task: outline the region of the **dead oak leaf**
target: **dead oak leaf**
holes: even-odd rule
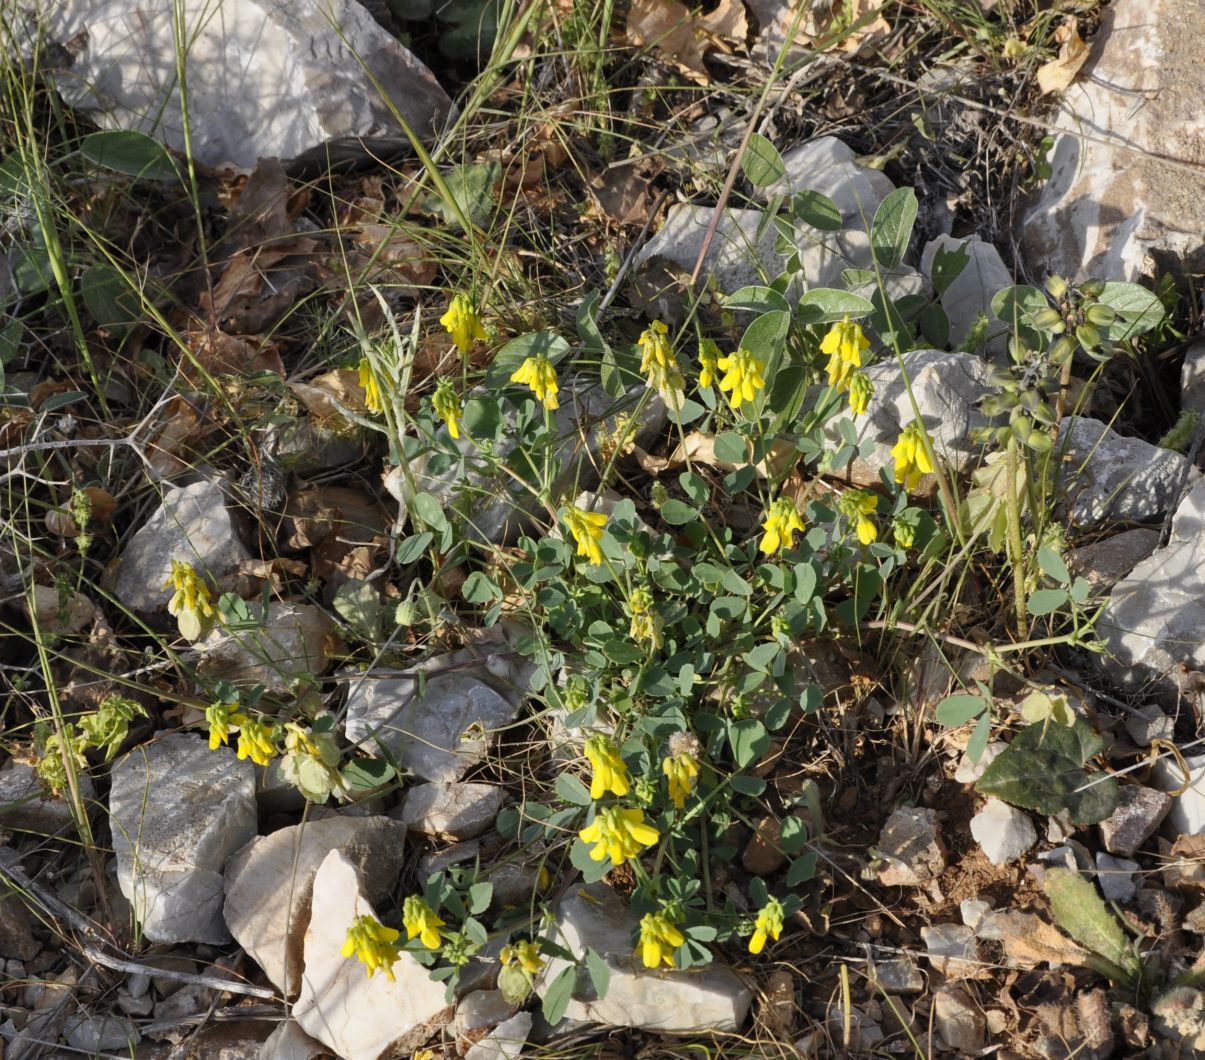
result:
[[[1089,47],[1079,34],[1077,19],[1073,16],[1067,16],[1055,32],[1055,39],[1060,45],[1059,57],[1039,67],[1036,77],[1042,94],[1050,94],[1065,91],[1072,83],[1087,59],[1089,52]]]
[[[665,59],[675,64],[689,78],[701,84],[708,84],[711,78],[704,63],[705,52],[723,45],[724,40],[743,43],[748,29],[746,16],[740,0],[723,0],[716,10],[706,15],[698,16],[677,0],[635,0],[629,12],[625,32],[628,42],[639,48],[652,47]]]

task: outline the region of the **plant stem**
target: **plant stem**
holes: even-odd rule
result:
[[[1006,455],[1007,463],[1006,474],[1007,480],[1005,501],[1008,525],[1008,547],[1013,574],[1016,618],[1018,636],[1023,640],[1028,636],[1027,622],[1024,561],[1021,528],[1021,514],[1017,488],[1019,465],[1018,443],[1015,437],[1009,436]]]

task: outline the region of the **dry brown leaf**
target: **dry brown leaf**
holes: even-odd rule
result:
[[[1042,94],[1058,93],[1066,90],[1072,83],[1089,55],[1089,47],[1079,34],[1077,19],[1069,14],[1055,32],[1055,39],[1060,45],[1059,57],[1038,68],[1037,79]]]
[[[308,383],[290,383],[290,389],[312,415],[319,421],[346,421],[338,405],[357,411],[365,410],[365,392],[359,381],[358,372],[352,369],[335,369],[315,377]]]
[[[809,0],[801,0],[810,4],[794,40],[798,47],[813,49],[826,49],[836,37],[840,36],[842,27],[857,24],[864,18],[874,15],[869,22],[842,36],[838,48],[848,53],[854,53],[890,34],[891,26],[881,13],[885,0],[836,0],[829,4],[814,4]],[[774,59],[796,16],[798,0],[762,0],[751,5],[762,28],[760,51],[765,50],[765,58]]]
[[[1053,926],[1034,914],[1013,911],[990,914],[993,934],[998,936],[1008,957],[1024,965],[1032,967],[1041,963],[1083,966],[1089,956],[1088,951],[1074,942]]]
[[[725,39],[743,44],[747,30],[747,22],[742,4],[737,0],[723,0],[717,10],[701,17],[692,14],[688,8],[677,0],[635,0],[629,12],[625,30],[627,40],[637,48],[652,47],[665,59],[675,64],[688,77],[701,84],[708,84],[711,78],[704,63],[704,55],[711,49],[722,47]]]
[[[636,447],[635,452],[637,461],[644,470],[654,475],[685,465],[688,461],[699,462],[727,471],[734,471],[745,465],[719,459],[715,451],[716,435],[697,431],[690,433],[667,457],[655,457]],[[753,467],[761,479],[779,475],[799,459],[798,449],[785,442],[779,442],[772,445],[770,461],[763,460]]]
[[[196,363],[185,362],[185,374],[191,378],[197,374],[197,366],[213,376],[230,375],[245,376],[262,372],[271,372],[283,377],[286,373],[277,344],[260,338],[226,334],[217,328],[188,331],[184,337]]]

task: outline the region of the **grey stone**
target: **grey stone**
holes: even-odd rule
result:
[[[1201,234],[1205,229],[1205,175],[1199,168],[1201,139],[1205,128],[1199,101],[1205,93],[1205,62],[1198,7],[1173,0],[1119,0],[1105,8],[1086,63],[1064,95],[1054,120],[1061,131],[1048,157],[1053,172],[1025,216],[1021,245],[1031,267],[1039,276],[1047,271],[1079,279],[1133,280],[1142,275],[1154,278],[1168,268],[1199,273],[1205,265]]]
[[[499,1024],[506,1020],[514,1013],[516,1006],[506,999],[499,989],[475,990],[464,995],[458,1003],[453,1021],[453,1029],[460,1038],[470,1032]]]
[[[451,107],[449,100],[431,72],[352,0],[186,0],[180,32],[188,42],[186,69],[191,150],[205,165],[253,166],[260,157],[323,159],[329,141],[337,159],[343,151],[382,151],[406,141],[393,107],[422,138],[431,136]],[[47,37],[63,43],[81,34],[83,42],[70,68],[55,72],[54,84],[70,105],[87,112],[105,128],[136,129],[157,136],[179,152],[185,149],[172,8],[146,3],[135,6],[106,0],[69,0],[47,7]]]
[[[935,809],[900,807],[894,810],[882,829],[874,853],[886,863],[878,872],[879,883],[889,886],[919,886],[935,878],[946,868],[946,853]]]
[[[1096,857],[1097,881],[1106,900],[1121,903],[1127,902],[1133,898],[1137,889],[1134,874],[1139,868],[1138,863],[1128,859],[1118,858],[1103,852],[1097,852]]]
[[[519,406],[508,399],[502,400],[503,434],[492,450],[495,461],[483,458],[478,441],[464,435],[457,441],[445,438],[446,444],[457,448],[463,460],[450,460],[446,453],[424,453],[386,475],[384,485],[399,503],[399,523],[408,517],[410,503],[416,490],[432,495],[468,538],[480,543],[507,544],[548,516],[546,510],[532,493],[496,467],[515,452],[521,441],[518,429]],[[641,398],[645,398],[631,441],[647,447],[666,424],[666,409],[663,400],[640,385],[616,400],[599,385],[566,375],[560,380],[559,407],[552,414],[554,441],[551,456],[558,470],[548,487],[551,496],[558,499],[598,483],[602,437],[615,434],[621,416],[631,416]]]
[[[357,676],[348,696],[345,725],[347,738],[373,754],[379,741],[411,772],[423,780],[451,783],[459,780],[470,768],[486,758],[492,731],[509,724],[516,717],[532,672],[532,664],[515,656],[505,641],[430,658],[406,671],[380,670]]]
[[[946,924],[921,927],[921,935],[927,949],[930,961],[935,969],[951,979],[967,978],[976,975],[979,970],[980,950],[975,931],[963,924]]]
[[[64,797],[55,797],[46,790],[32,765],[11,759],[0,770],[0,828],[11,831],[53,835],[76,830],[69,805]],[[79,771],[78,778],[81,795],[87,805],[96,794],[88,772]]]
[[[709,1031],[736,1031],[744,1021],[752,999],[752,993],[732,970],[714,965],[689,971],[645,969],[631,942],[639,923],[624,899],[602,883],[574,887],[558,904],[556,914],[556,941],[580,959],[589,947],[605,960],[611,973],[609,988],[604,999],[571,1000],[565,1013],[571,1019],[588,1020],[609,1025],[672,1033],[694,1034]],[[541,995],[571,963],[550,955],[535,984]]]
[[[980,899],[964,899],[960,904],[960,914],[964,924],[973,930],[977,930],[981,922],[992,910],[992,904],[988,901]]]
[[[130,609],[145,613],[165,613],[172,594],[163,587],[170,577],[173,559],[190,563],[205,580],[216,600],[218,590],[235,589],[240,565],[251,557],[240,539],[219,484],[208,480],[181,487],[168,487],[164,492],[162,504],[131,538],[123,550],[115,572],[110,573],[111,588],[115,596]]]
[[[905,372],[920,412],[920,421],[928,432],[938,457],[957,474],[967,471],[978,461],[982,447],[971,440],[971,431],[990,422],[976,406],[980,399],[993,391],[985,362],[971,355],[930,350],[913,350],[903,355],[903,368],[894,356],[872,365],[867,370],[875,389],[865,414],[853,421],[860,441],[866,443],[866,452],[856,456],[849,467],[851,478],[863,485],[880,485],[880,470],[894,473],[894,459],[891,452],[903,428],[915,419],[905,380]],[[844,444],[837,423],[849,414],[840,411],[824,427],[825,434],[836,447]],[[936,486],[932,475],[924,477],[917,492],[931,492]]]
[[[1037,841],[1037,833],[1031,820],[1024,812],[997,799],[989,798],[983,809],[970,820],[970,828],[972,835],[979,844],[984,853],[994,865],[1008,864],[1022,857]]]
[[[942,234],[925,246],[921,260],[921,272],[931,280],[933,263],[939,251],[954,252],[964,248],[968,256],[962,270],[940,296],[940,302],[950,322],[950,345],[956,349],[965,349],[966,342],[982,315],[987,321],[985,349],[991,354],[1006,353],[1013,326],[996,317],[991,308],[992,299],[1001,290],[1013,286],[1014,280],[995,247],[977,238],[955,239]]]
[[[405,827],[386,817],[335,817],[301,823],[254,839],[230,858],[225,871],[225,921],[232,935],[264,971],[270,981],[291,997],[300,989],[302,948],[311,913],[311,897],[315,874],[331,850],[339,850],[357,870],[366,899],[375,902],[385,898],[401,870],[405,847]],[[275,895],[272,902],[264,902],[264,895]]]
[[[345,466],[364,458],[369,447],[369,431],[354,424],[343,424],[337,429],[307,417],[302,417],[287,424],[270,428],[265,432],[262,442],[264,454],[281,467],[300,475],[310,475],[316,472]]]
[[[1182,500],[1173,519],[1169,543],[1153,553],[1113,588],[1097,628],[1112,657],[1103,664],[1110,677],[1127,688],[1153,693],[1163,707],[1176,708],[1183,688],[1192,697],[1196,687],[1183,687],[1186,680],[1193,679],[1193,672],[1205,670],[1205,482],[1198,482]]]
[[[978,762],[971,761],[969,754],[964,753],[954,773],[954,778],[958,783],[967,784],[974,784],[981,778],[987,767],[1008,745],[1002,741],[990,741],[984,748],[983,752]]]
[[[1125,784],[1120,787],[1117,805],[1112,814],[1100,824],[1103,844],[1106,850],[1115,855],[1130,857],[1151,837],[1167,815],[1173,804],[1172,798],[1164,792],[1135,784]]]
[[[1175,721],[1156,706],[1134,708],[1134,712],[1125,716],[1125,729],[1138,747],[1148,747],[1156,740],[1170,741],[1174,738]]]
[[[973,1001],[964,988],[959,986],[943,985],[934,992],[934,1024],[939,1034],[949,1048],[964,1055],[976,1054],[985,1045],[986,1019],[980,1007]]]
[[[497,1026],[484,1038],[472,1046],[465,1054],[465,1060],[517,1060],[528,1041],[532,1030],[533,1016],[531,1012],[519,1012]]]
[[[1205,340],[1197,340],[1186,351],[1181,374],[1181,408],[1205,413]]]
[[[479,835],[491,827],[501,807],[505,794],[502,788],[492,785],[476,783],[429,783],[415,786],[409,789],[401,806],[390,814],[411,829],[424,834],[452,840],[468,839]]]
[[[214,991],[198,984],[189,983],[180,985],[168,996],[155,1004],[153,1011],[155,1022],[166,1023],[184,1021],[208,1011],[214,1003]]]
[[[925,979],[923,974],[911,958],[903,957],[874,963],[873,976],[879,986],[888,993],[898,994],[921,993],[925,986]]]
[[[1205,835],[1205,755],[1184,758],[1190,773],[1187,786],[1179,764],[1171,759],[1162,759],[1156,764],[1153,779],[1162,789],[1179,792],[1172,799],[1165,819],[1177,835]]]
[[[0,961],[7,960],[30,961],[41,951],[41,944],[33,937],[33,922],[24,904],[16,892],[5,893],[0,890]],[[5,877],[0,876],[0,887],[5,887]]]
[[[168,735],[143,745],[119,759],[113,769],[109,808],[120,890],[131,903],[144,935],[153,941],[223,943],[230,939],[222,917],[222,872],[229,855],[254,837],[257,825],[254,768],[249,760],[238,761],[233,750],[224,746],[211,751],[202,736],[182,733]]]
[[[78,632],[91,622],[97,613],[96,607],[88,597],[78,592],[69,593],[65,600],[61,600],[58,590],[50,586],[36,584],[29,587],[28,594],[22,604],[27,617],[36,612],[39,627],[46,633],[67,634]]]
[[[155,1003],[154,999],[148,992],[139,997],[133,997],[126,991],[119,991],[116,998],[117,1005],[126,1015],[143,1017],[148,1016],[152,1013]]]
[[[1091,874],[1093,867],[1093,861],[1084,845],[1074,840],[1070,840],[1060,846],[1042,852],[1037,855],[1037,860],[1057,868],[1061,868],[1087,876]]]
[[[787,172],[781,179],[759,190],[763,197],[794,195],[802,191],[812,191],[826,196],[836,204],[846,228],[855,228],[867,231],[880,204],[894,189],[893,183],[880,171],[857,165],[855,152],[838,138],[825,136],[787,150],[781,156]]]
[[[334,623],[322,609],[312,604],[271,601],[265,614],[262,605],[250,604],[251,617],[261,625],[250,629],[214,628],[192,651],[199,673],[211,679],[224,679],[244,687],[262,683],[269,692],[283,695],[293,690],[301,680],[323,675],[330,666],[329,652],[339,647]]]
[[[1185,482],[1190,486],[1200,478],[1200,472],[1188,465],[1184,456],[1174,451],[1154,446],[1140,439],[1119,435],[1100,421],[1072,415],[1062,420],[1058,447],[1063,454],[1062,489],[1066,491],[1071,518],[1081,529],[1109,522],[1138,522],[1161,517],[1177,499],[1181,484]]]
[[[141,1041],[141,1036],[130,1019],[108,1015],[96,1016],[82,1013],[68,1016],[64,1024],[63,1037],[66,1044],[89,1055],[105,1052],[127,1052]]]
[[[1159,531],[1151,528],[1137,527],[1071,550],[1066,557],[1069,569],[1074,575],[1083,577],[1095,588],[1103,590],[1108,589],[1130,573],[1138,563],[1150,556],[1159,544]]]
[[[372,1060],[411,1052],[452,1016],[444,1001],[444,985],[430,980],[428,970],[403,950],[392,967],[394,981],[379,973],[370,978],[360,961],[340,955],[348,926],[360,915],[378,917],[372,905],[364,897],[356,867],[337,850],[332,850],[321,864],[313,881],[311,918],[305,934],[302,991],[291,1012],[303,1031],[327,1045],[338,1057]]]
[[[324,1044],[306,1034],[294,1020],[288,1020],[280,1023],[262,1045],[257,1060],[317,1060],[317,1058],[329,1056],[329,1051]]]

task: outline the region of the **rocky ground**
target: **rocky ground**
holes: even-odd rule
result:
[[[504,1060],[599,1055],[1175,1057],[1205,1054],[1205,737],[1205,479],[1205,375],[1199,291],[1205,260],[1205,81],[1199,12],[1168,0],[1033,8],[1000,0],[953,16],[854,2],[850,45],[825,51],[813,18],[788,54],[821,56],[755,105],[796,9],[762,0],[696,13],[669,3],[636,5],[602,38],[639,137],[604,159],[593,128],[579,145],[555,122],[574,5],[555,4],[510,44],[540,61],[483,82],[477,55],[455,51],[464,22],[395,4],[227,2],[198,35],[190,62],[186,139],[168,12],[98,2],[56,4],[43,25],[63,64],[49,81],[78,130],[144,129],[196,167],[204,201],[139,184],[72,199],[80,225],[119,227],[177,301],[148,299],[139,321],[104,320],[85,294],[85,359],[50,274],[30,280],[32,225],[18,172],[0,161],[6,212],[0,302],[23,331],[4,330],[0,682],[0,1060],[77,1056]],[[951,480],[967,484],[981,466],[1012,325],[993,295],[1049,276],[1143,284],[1168,310],[1163,326],[1110,362],[1081,406],[1059,404],[1058,561],[1046,591],[1081,592],[1092,636],[1007,638],[1011,584],[983,555],[952,561],[966,576],[948,616],[891,616],[796,637],[782,657],[818,702],[743,761],[758,809],[721,827],[706,886],[751,922],[750,886],[798,899],[780,936],[757,958],[734,936],[707,966],[648,968],[637,958],[639,866],[588,880],[569,852],[586,738],[619,730],[615,714],[565,711],[574,653],[548,682],[530,651],[531,619],[502,587],[546,513],[515,473],[524,423],[514,407],[487,464],[389,448],[341,335],[423,333],[404,410],[457,358],[436,320],[462,279],[440,240],[494,237],[496,217],[466,225],[474,158],[519,220],[485,257],[520,276],[547,329],[571,335],[589,286],[624,325],[656,318],[690,328],[689,275],[717,302],[794,269],[779,295],[836,286],[930,299],[944,311],[949,341],[881,358],[841,485],[880,489],[890,481],[900,431],[919,418]],[[622,423],[604,379],[564,373],[559,409],[546,411],[558,464],[546,494],[673,536],[661,471],[704,466],[714,482],[741,464],[651,398],[619,455],[607,449]],[[450,987],[406,950],[385,977],[344,955],[348,925],[366,914],[398,927],[401,902],[442,871],[493,926]],[[307,775],[288,754],[264,765],[217,739],[206,709],[238,689],[312,723]],[[1081,752],[993,786],[1037,691],[1047,698],[1038,723],[1076,734]],[[847,274],[881,265],[870,220],[896,188],[917,189],[918,224],[903,259],[859,288]],[[116,695],[133,706],[47,790],[48,735]],[[552,945],[521,1000],[498,983],[508,924],[535,924]],[[168,586],[182,561],[203,572],[223,610],[211,628],[189,637]],[[788,239],[769,219],[786,200],[816,192],[836,208],[831,226]],[[778,148],[783,168],[773,181],[737,181],[734,161],[751,122]],[[464,192],[420,209],[410,133]],[[479,397],[501,388],[498,321],[464,367]],[[1099,817],[1045,804],[1052,773],[1072,797],[1107,780],[1110,804]],[[692,513],[754,535],[761,514],[730,498]],[[474,562],[430,564],[453,515]],[[454,145],[439,133],[478,91],[491,103]],[[1042,55],[1009,68],[1003,48],[1041,27]],[[834,451],[850,442],[835,416],[817,428]],[[941,272],[951,250],[968,256],[952,283]],[[990,684],[986,714],[960,712]]]

